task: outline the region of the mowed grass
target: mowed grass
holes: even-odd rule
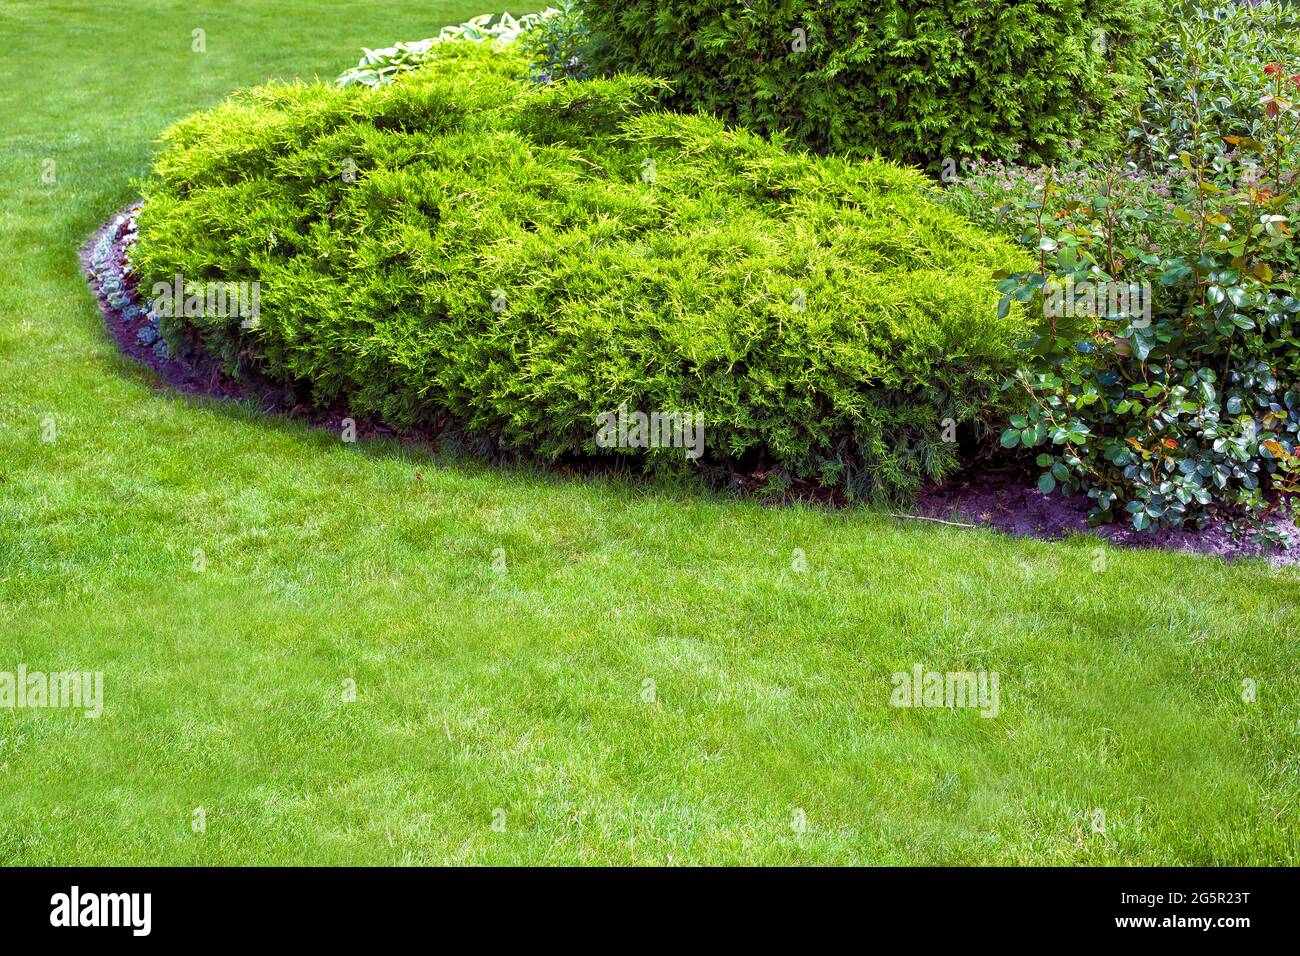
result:
[[[1300,863],[1300,678],[1297,668],[1297,575],[1265,565],[1101,548],[1089,538],[1051,544],[891,519],[861,510],[779,509],[676,489],[497,470],[383,442],[356,444],[242,407],[178,398],[114,351],[77,268],[76,249],[101,219],[128,202],[166,123],[269,76],[333,77],[365,46],[421,37],[481,11],[484,3],[306,2],[5,2],[0,13],[6,43],[0,112],[0,670],[103,670],[106,708],[98,720],[59,710],[0,710],[0,863],[15,864],[785,863],[1286,863]],[[990,720],[970,710],[890,708],[891,674],[924,668],[999,672],[1000,711]],[[207,53],[190,53],[193,29],[206,29]],[[58,182],[41,182],[51,158]]]

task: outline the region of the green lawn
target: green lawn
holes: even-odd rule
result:
[[[100,220],[128,202],[166,123],[270,76],[332,77],[368,46],[421,37],[483,10],[484,1],[423,3],[230,0],[218,4],[4,0],[0,138],[0,670],[103,670],[106,708],[98,720],[61,710],[0,710],[0,864],[493,863],[1300,863],[1300,685],[1296,575],[1253,563],[1097,548],[1088,538],[1054,545],[881,517],[861,510],[775,509],[663,487],[557,478],[445,460],[383,441],[360,445],[238,407],[176,397],[114,350],[77,267],[76,250]],[[999,672],[1000,712],[890,708],[891,673],[925,668]],[[207,53],[190,52],[192,29],[206,29]],[[53,415],[56,441],[43,442],[42,421]],[[1244,678],[1257,683],[1256,702],[1243,701]]]

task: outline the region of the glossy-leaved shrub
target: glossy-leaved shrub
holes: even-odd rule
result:
[[[797,154],[707,116],[663,112],[655,106],[660,82],[635,76],[539,85],[526,81],[523,54],[451,43],[425,67],[379,88],[277,83],[248,91],[172,127],[146,188],[132,263],[144,284],[174,279],[260,283],[258,320],[180,314],[161,323],[174,352],[203,347],[237,372],[257,372],[299,390],[302,400],[378,416],[393,425],[445,429],[496,449],[548,460],[632,455],[650,471],[765,474],[768,487],[818,483],[851,496],[896,499],[953,468],[955,428],[979,429],[997,418],[1000,382],[1014,367],[1015,344],[1027,331],[1019,309],[999,317],[991,273],[1028,266],[1024,253],[937,205],[922,174],[879,161],[853,162]],[[599,441],[603,417],[623,413],[700,416],[704,438],[700,455],[620,429],[618,442]]]
[[[1196,148],[1196,134],[1187,119],[1189,101],[1194,101],[1199,127],[1212,130],[1217,138],[1203,144],[1220,153],[1232,152],[1235,145],[1224,138],[1249,136],[1257,119],[1261,98],[1269,94],[1271,84],[1259,67],[1268,63],[1300,64],[1300,6],[1277,0],[1208,4],[1194,0],[1173,0],[1173,27],[1161,35],[1150,64],[1152,74],[1133,136],[1137,147],[1137,157],[1142,166],[1158,170],[1171,160]]]
[[[1072,140],[1095,152],[1118,140],[1146,76],[1145,58],[1165,16],[1165,0],[838,0],[834,3],[789,0],[582,0],[582,7],[596,39],[595,62],[602,70],[642,72],[672,80],[671,104],[701,108],[761,132],[784,131],[813,150],[880,156],[937,167],[945,159],[1018,156],[1032,162],[1057,158]]]
[[[1223,517],[1242,530],[1257,528],[1265,514],[1290,506],[1300,487],[1300,296],[1294,224],[1300,205],[1300,63],[1257,63],[1247,81],[1255,105],[1226,117],[1226,104],[1244,101],[1231,73],[1199,65],[1214,58],[1194,55],[1169,65],[1187,74],[1185,84],[1160,84],[1170,94],[1163,111],[1182,148],[1173,155],[1149,147],[1161,137],[1135,137],[1132,154],[1103,165],[1033,170],[995,164],[973,166],[947,196],[950,205],[993,227],[1007,228],[1036,253],[1035,268],[999,278],[1005,309],[1018,301],[1043,318],[1025,348],[1025,364],[1006,386],[1026,407],[1010,417],[1000,439],[1007,448],[1027,448],[1041,469],[1039,488],[1090,497],[1092,523],[1127,521],[1135,528],[1199,526]],[[1200,24],[1187,24],[1180,41],[1194,45]]]

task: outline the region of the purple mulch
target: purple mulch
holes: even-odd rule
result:
[[[1227,558],[1266,557],[1276,565],[1300,564],[1300,528],[1282,514],[1272,514],[1264,526],[1282,538],[1279,544],[1258,543],[1243,535],[1235,538],[1226,523],[1217,519],[1201,530],[1154,528],[1138,533],[1130,525],[1118,523],[1090,529],[1086,523],[1090,502],[1086,496],[1045,495],[1018,469],[1002,468],[958,477],[921,493],[915,514],[970,523],[1020,536],[1051,540],[1073,533],[1090,533],[1118,546],[1168,549]]]

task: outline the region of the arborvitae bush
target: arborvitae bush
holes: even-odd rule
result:
[[[955,464],[951,422],[977,429],[997,417],[998,384],[1012,368],[1013,344],[1026,333],[1019,312],[1000,319],[990,274],[1027,265],[1020,252],[934,204],[921,174],[882,162],[852,162],[799,155],[708,117],[658,112],[656,81],[631,77],[547,85],[522,82],[523,59],[468,44],[451,46],[434,64],[377,90],[305,84],[261,86],[172,127],[147,187],[133,260],[144,287],[180,274],[191,281],[260,281],[260,317],[247,329],[234,317],[182,317],[163,324],[175,349],[201,347],[240,367],[286,381],[319,404],[344,405],[396,425],[445,428],[541,459],[619,454],[641,456],[649,470],[764,471],[775,484],[814,480],[854,496],[905,497],[923,476],[940,477]],[[603,449],[596,444],[598,416],[625,405],[632,410],[703,414],[705,455],[693,462],[678,449]]]
[[[945,158],[1020,156],[1023,161],[1051,160],[1068,151],[1094,151],[1118,141],[1147,75],[1143,61],[1165,15],[1165,0],[747,0],[583,0],[582,8],[598,42],[593,54],[597,68],[653,74],[673,81],[671,105],[698,107],[766,134],[780,130],[814,150],[886,157],[920,165],[938,165]]]

